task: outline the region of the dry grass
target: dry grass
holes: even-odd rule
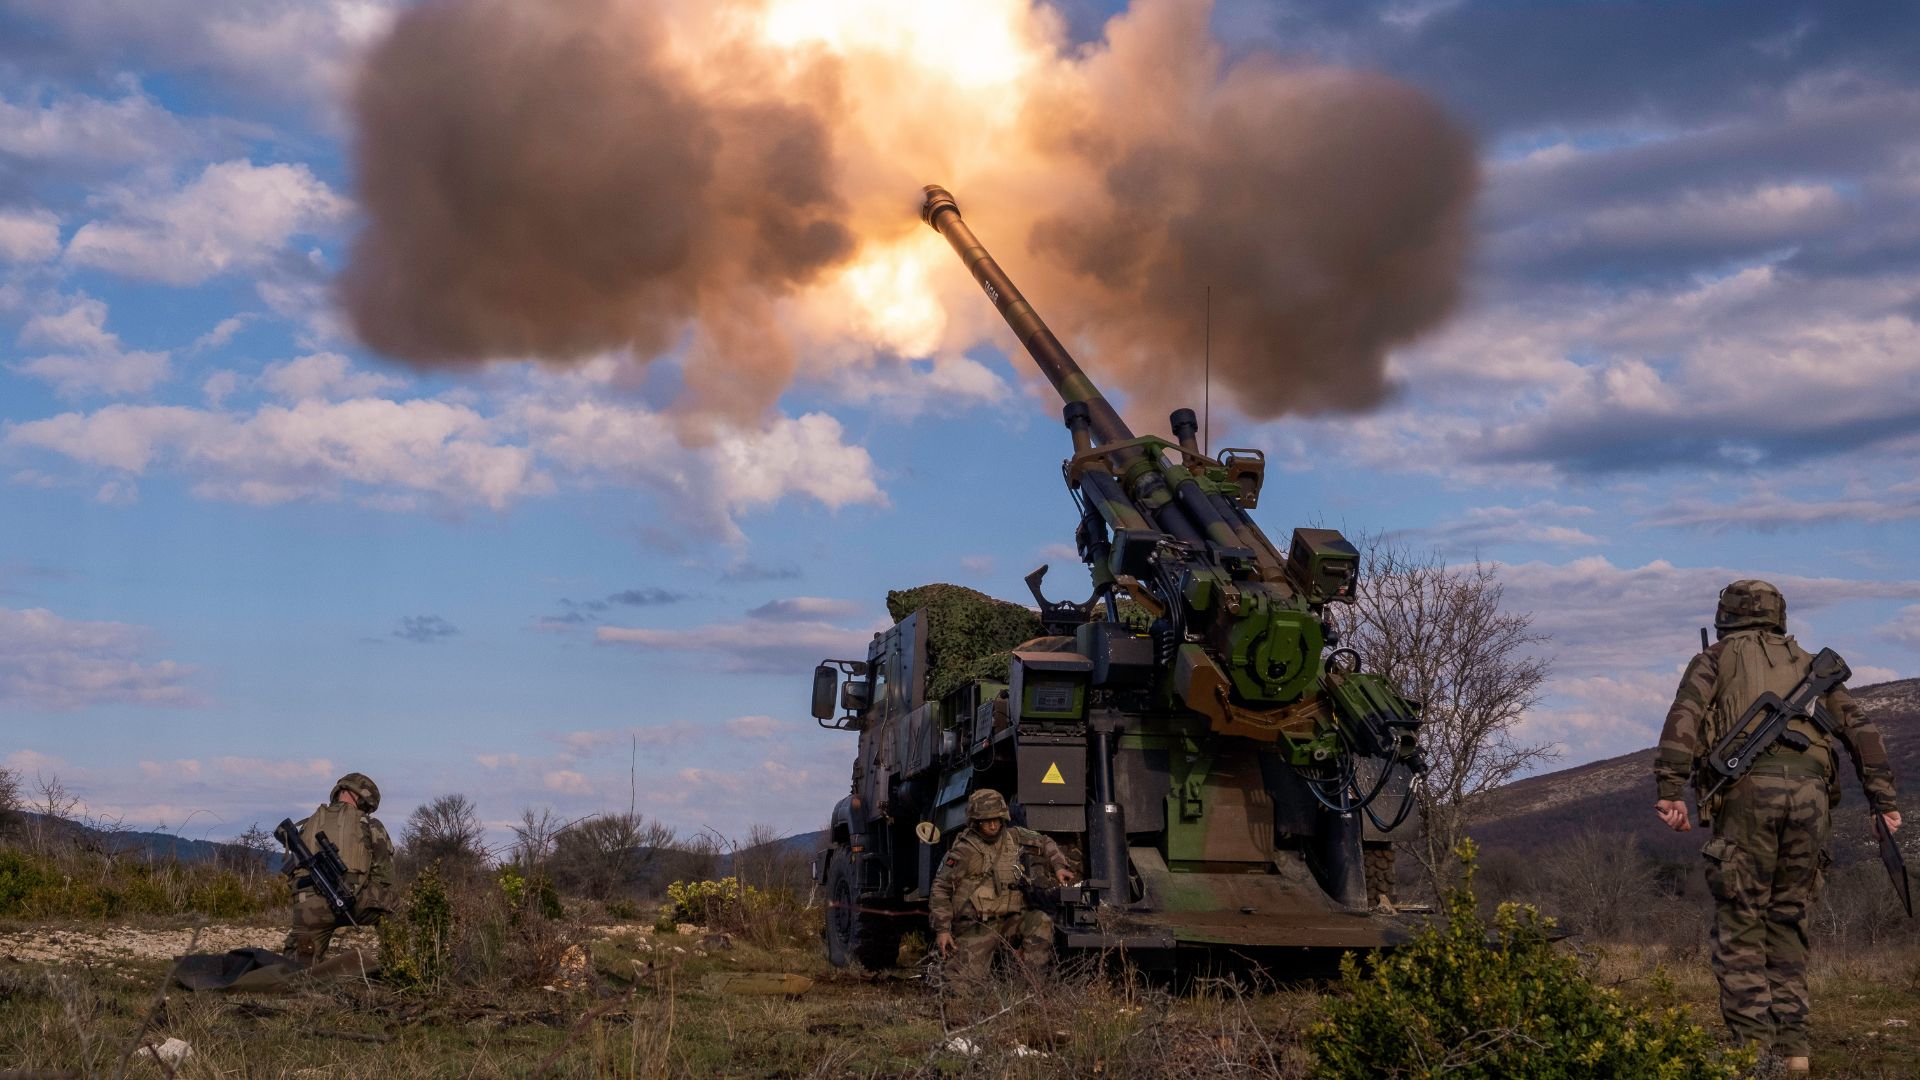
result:
[[[1222,1076],[1306,1077],[1310,1070],[1299,1037],[1318,1015],[1318,995],[1302,988],[1251,993],[1231,982],[1203,982],[1178,994],[1146,982],[1081,970],[1042,985],[1009,978],[969,997],[935,994],[913,969],[874,976],[830,969],[812,945],[757,946],[744,937],[662,934],[631,926],[574,928],[591,942],[590,975],[577,986],[517,989],[506,979],[487,987],[455,986],[424,994],[349,980],[271,996],[170,993],[153,1008],[166,962],[131,954],[63,964],[0,959],[0,1069],[110,1078],[151,1012],[143,1042],[183,1038],[195,1051],[177,1070],[181,1078],[560,1077]],[[1908,1076],[1920,1054],[1920,1030],[1885,1023],[1920,1016],[1920,948],[1821,955],[1816,966],[1816,1067],[1822,1075],[1863,1080]],[[1712,979],[1698,950],[1622,946],[1585,949],[1595,977],[1637,1000],[1685,1006],[1703,1024],[1718,1026]],[[706,974],[745,971],[795,972],[815,980],[810,992],[792,999],[731,996],[705,989]],[[136,1055],[127,1076],[161,1076],[161,1067]]]

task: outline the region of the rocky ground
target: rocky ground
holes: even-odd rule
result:
[[[199,928],[88,924],[84,925],[27,927],[0,931],[0,963],[60,964],[166,960],[188,953],[221,953],[240,948],[279,948],[286,933],[284,925],[212,925]],[[336,944],[377,947],[377,937],[372,930],[349,928],[336,933]]]

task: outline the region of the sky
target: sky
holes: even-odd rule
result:
[[[854,739],[806,716],[812,664],[863,653],[890,589],[946,580],[1025,602],[1024,574],[1046,562],[1055,594],[1080,593],[1057,407],[949,251],[913,218],[920,182],[952,185],[976,231],[1143,431],[1171,404],[1201,404],[1200,353],[1158,340],[1163,313],[1070,259],[1077,206],[1139,223],[1153,210],[1120,198],[1140,158],[1125,123],[1061,149],[1011,141],[1008,117],[1127,100],[1127,124],[1163,90],[1211,116],[1248,116],[1243,137],[1157,167],[1251,174],[1220,214],[1271,201],[1280,220],[1325,225],[1349,189],[1400,207],[1442,174],[1311,125],[1313,70],[1370,73],[1394,145],[1456,130],[1477,171],[1454,276],[1398,280],[1367,310],[1395,326],[1357,360],[1271,359],[1223,326],[1210,434],[1269,455],[1259,523],[1278,540],[1302,524],[1380,535],[1454,561],[1497,563],[1509,610],[1530,613],[1555,663],[1546,698],[1521,730],[1570,765],[1649,746],[1722,584],[1758,575],[1782,586],[1801,642],[1840,649],[1863,684],[1920,673],[1920,10],[1903,3],[1256,2],[942,6],[943,36],[981,47],[968,70],[844,58],[927,45],[890,34],[917,5],[844,3],[832,41],[785,1],[752,32],[825,49],[858,116],[813,124],[802,63],[749,112],[718,112],[719,149],[689,191],[725,189],[741,146],[780,149],[778,180],[817,166],[823,221],[808,258],[773,279],[726,214],[613,196],[680,145],[666,120],[645,134],[583,96],[556,106],[583,120],[541,158],[513,128],[444,175],[479,186],[537,160],[529,211],[548,231],[491,276],[485,229],[454,229],[455,252],[410,282],[390,275],[431,218],[408,184],[444,121],[512,80],[421,66],[424,85],[468,86],[432,111],[404,79],[356,97],[367,71],[407,72],[404,26],[497,15],[495,0],[414,9],[390,0],[0,0],[0,765],[65,785],[93,817],[220,840],[307,810],[345,770],[373,775],[391,824],[437,794],[468,794],[498,840],[525,807],[571,817],[632,806],[685,832],[817,829],[845,789]],[[499,282],[567,285],[571,252],[662,223],[692,222],[700,282],[648,278],[608,307],[482,334]],[[617,60],[662,35],[684,51],[703,5],[660,4],[667,30],[627,26],[620,2],[600,0]],[[465,287],[458,333],[421,344],[426,310]],[[1184,67],[1141,47],[1156,27],[1193,47]],[[1270,304],[1273,293],[1214,285],[1224,312]],[[723,100],[728,69],[705,56],[698,91]],[[1188,279],[1169,302],[1186,319],[1205,302]],[[653,78],[622,59],[608,80]]]

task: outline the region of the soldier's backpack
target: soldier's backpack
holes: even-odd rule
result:
[[[1771,692],[1784,698],[1794,690],[1810,669],[1813,657],[1799,646],[1792,636],[1768,630],[1752,629],[1728,633],[1723,639],[1712,697],[1705,715],[1701,753],[1718,743],[1762,693]],[[1810,743],[1826,752],[1829,769],[1833,761],[1826,734],[1807,719],[1797,717],[1787,727],[1807,737]]]
[[[317,836],[323,832],[336,848],[347,871],[357,879],[363,879],[372,869],[374,854],[368,840],[368,831],[363,824],[364,816],[357,808],[340,803],[333,803],[319,808],[301,824],[301,835],[310,849],[318,852]]]

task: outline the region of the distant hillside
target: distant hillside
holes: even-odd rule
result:
[[[118,857],[157,861],[175,860],[187,863],[205,862],[223,858],[235,863],[242,862],[252,854],[249,849],[237,844],[176,836],[170,833],[95,828],[79,822],[47,818],[42,814],[22,810],[19,814],[22,836],[35,829],[46,829],[50,835],[68,835],[80,849],[98,851]],[[278,859],[277,847],[271,857]]]
[[[1472,833],[1483,848],[1511,850],[1526,854],[1549,848],[1571,834],[1593,831],[1625,831],[1639,838],[1654,856],[1675,861],[1691,860],[1708,835],[1700,829],[1678,834],[1662,826],[1650,810],[1654,795],[1651,771],[1654,750],[1650,749],[1528,778],[1492,792],[1477,815]],[[1908,679],[1860,688],[1853,693],[1884,736],[1906,811],[1920,805],[1914,794],[1920,791],[1920,679]],[[1835,811],[1834,857],[1843,863],[1873,855],[1864,799],[1848,761],[1841,764],[1843,801]],[[1911,864],[1920,854],[1920,829],[1910,823],[1900,834]]]

